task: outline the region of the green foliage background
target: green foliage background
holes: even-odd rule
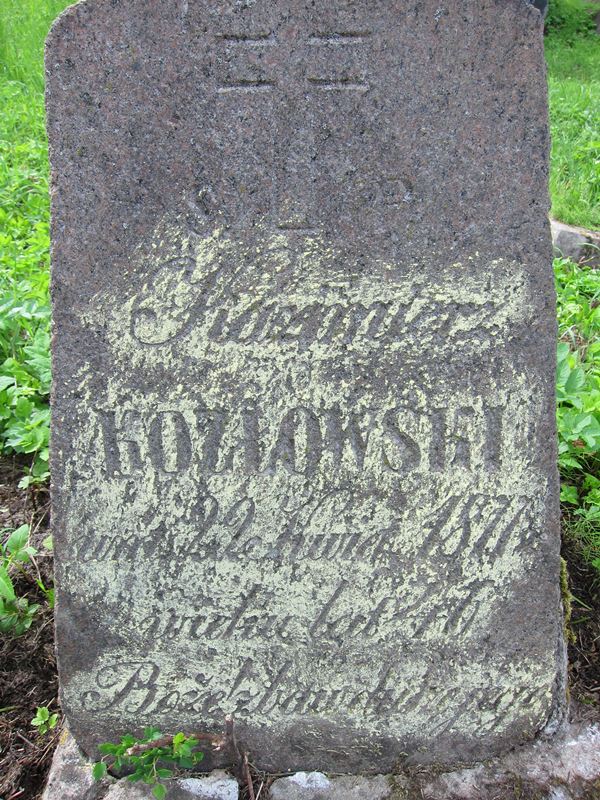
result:
[[[0,102],[3,112],[0,116],[0,443],[7,452],[30,454],[31,475],[40,479],[47,475],[50,374],[49,351],[49,331],[50,313],[48,297],[49,253],[47,155],[42,112],[37,94],[20,83],[4,81],[0,85]]]
[[[48,475],[50,364],[49,354],[50,314],[48,295],[49,273],[49,218],[47,145],[44,126],[43,89],[43,52],[44,40],[53,20],[70,2],[66,0],[3,0],[0,4],[0,407],[0,448],[9,453],[26,454],[29,468],[23,483],[44,480]]]
[[[50,375],[48,279],[49,262],[48,203],[48,169],[43,107],[43,41],[52,21],[70,0],[0,0],[0,452],[26,454],[29,467],[24,483],[46,479],[47,472]],[[600,272],[556,259],[560,343],[557,382],[560,460],[565,529],[580,543],[588,559],[600,569]],[[548,66],[552,151],[550,184],[555,218],[590,228],[600,228],[600,38],[594,33],[591,12],[595,6],[582,0],[551,0],[547,23],[546,54]]]
[[[73,0],[3,0],[0,4],[0,77],[3,81],[16,81],[31,89],[39,95],[43,92],[44,85],[43,64],[43,51],[45,38],[53,21],[61,11],[73,3]]]
[[[550,186],[552,201],[552,216],[564,222],[593,229],[600,228],[600,38],[595,31],[594,15],[600,11],[600,3],[593,3],[582,0],[550,0],[546,26],[547,33],[545,45],[548,74],[549,98],[552,147]]]

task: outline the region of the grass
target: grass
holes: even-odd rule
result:
[[[0,450],[29,455],[29,470],[22,484],[46,480],[48,473],[49,408],[50,374],[49,341],[50,312],[48,294],[49,272],[49,220],[47,143],[44,126],[43,91],[43,42],[54,18],[69,4],[69,0],[2,0],[0,7],[0,179]]]
[[[1,0],[0,7],[0,78],[3,82],[16,81],[29,87],[38,93],[42,93],[44,85],[43,62],[43,46],[46,35],[53,21],[60,12],[74,1],[72,0]]]
[[[16,82],[0,82],[0,102],[3,112],[0,116],[0,442],[6,451],[30,455],[30,469],[24,483],[44,479],[48,472],[48,400],[50,388],[49,333],[50,313],[48,295],[49,251],[48,212],[47,150],[43,126],[43,111],[39,94]]]
[[[552,140],[550,187],[552,202],[552,215],[563,222],[593,229],[600,229],[600,38],[596,35],[590,10],[600,7],[580,0],[551,1],[545,46],[548,75],[550,117]]]
[[[558,258],[555,263],[560,344],[558,357],[557,388],[557,412],[563,532],[583,553],[585,559],[600,571],[600,272]],[[600,5],[580,0],[551,0],[547,22],[546,51],[552,143],[550,185],[553,216],[565,222],[593,229],[600,228],[600,38],[595,33],[592,14],[600,11]]]
[[[48,233],[47,150],[43,120],[43,40],[54,17],[69,4],[69,0],[0,0],[0,259],[0,450],[30,454],[30,472],[25,481],[43,480],[47,472],[49,366],[48,345],[49,315],[48,295],[49,239]],[[558,417],[563,510],[568,535],[580,543],[589,561],[600,567],[600,273],[559,259],[555,262],[560,336],[558,387]],[[593,228],[600,227],[600,40],[590,32],[589,5],[582,0],[552,0],[546,40],[552,136],[551,185],[554,216],[566,222]]]

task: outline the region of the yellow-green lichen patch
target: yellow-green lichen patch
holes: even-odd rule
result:
[[[514,730],[531,737],[548,717],[556,669],[553,612],[542,631],[522,620],[523,635],[535,642],[532,655],[519,653],[518,635],[510,631],[549,540],[543,521],[546,480],[535,444],[545,401],[543,381],[518,360],[520,338],[535,316],[525,268],[502,260],[484,264],[476,254],[459,265],[441,257],[434,275],[376,260],[357,269],[321,235],[304,237],[302,248],[264,225],[245,238],[220,229],[203,238],[184,232],[179,219],[167,219],[157,230],[154,245],[133,255],[132,291],[117,303],[108,291],[92,302],[83,323],[105,340],[112,367],[99,394],[91,367],[81,371],[82,422],[67,471],[70,499],[66,523],[72,559],[65,590],[83,592],[83,604],[103,603],[107,627],[118,631],[122,646],[71,678],[65,696],[84,697],[89,711],[152,721],[204,717],[214,720],[229,712],[256,725],[284,726],[289,718],[339,720],[374,735],[384,730],[401,740],[411,736],[496,736]]]

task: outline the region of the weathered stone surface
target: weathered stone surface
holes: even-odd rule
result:
[[[239,788],[237,781],[224,771],[216,770],[208,776],[201,778],[190,778],[177,781],[176,791],[173,795],[173,800],[192,800],[197,797],[200,800],[238,800]]]
[[[152,800],[152,788],[142,783],[133,783],[123,779],[111,788],[103,800]]]
[[[547,800],[573,800],[573,797],[568,790],[561,787],[559,788],[554,788],[549,792],[547,796]]]
[[[166,800],[238,800],[239,792],[238,782],[224,771],[216,770],[207,776],[169,781],[165,783],[167,790]],[[123,779],[110,789],[104,800],[153,800],[152,787],[139,783],[131,783],[127,779]]]
[[[94,780],[92,774],[93,763],[84,756],[66,728],[61,735],[53,760],[42,800],[153,800],[152,787],[139,783],[132,783],[126,778],[117,781],[109,776],[99,782]],[[211,774],[168,781],[165,785],[167,789],[167,800],[239,800],[239,787],[237,781],[229,774],[221,770],[214,770]]]
[[[425,780],[418,791],[427,800],[512,800],[517,788],[521,787],[523,797],[544,798],[551,800],[572,800],[580,798],[590,800],[600,792],[600,729],[598,724],[571,724],[554,740],[537,742],[514,751],[503,758],[465,770],[440,775],[429,781]],[[527,787],[529,795],[525,791],[523,787]]]
[[[370,777],[360,776],[341,776],[330,778],[321,773],[316,772],[310,773],[299,772],[291,776],[276,780],[270,787],[270,800],[388,800],[392,795],[392,783],[388,776],[379,775]]]
[[[375,800],[480,800],[514,800],[516,791],[520,797],[538,800],[593,800],[600,790],[600,729],[597,723],[567,725],[560,735],[552,739],[538,741],[517,749],[503,757],[459,771],[428,775],[427,770],[420,770],[411,775],[343,776],[328,777],[322,773],[299,773],[275,780],[271,785],[268,800]],[[84,758],[70,737],[64,736],[57,750],[44,800],[152,800],[151,788],[122,780],[110,787],[110,780],[97,784],[91,781],[91,763]],[[210,775],[168,782],[167,800],[238,800],[238,783],[224,771],[215,770]]]
[[[54,754],[52,763],[42,800],[101,800],[105,795],[109,786],[109,779],[98,783],[92,778],[92,764],[84,758],[75,740],[66,727],[60,734],[59,742]]]
[[[514,800],[518,797],[533,800],[591,800],[600,796],[600,730],[597,724],[570,724],[560,735],[552,740],[541,741],[519,748],[503,757],[466,769],[431,776],[421,769],[410,776],[398,775],[363,777],[339,776],[329,778],[321,773],[300,773],[277,780],[272,784],[270,800],[372,800],[490,800]]]
[[[331,783],[328,777],[322,773],[318,772],[300,772],[274,781],[270,788],[270,800],[295,800],[308,797],[314,798],[328,791]]]
[[[551,225],[553,244],[558,255],[569,258],[577,263],[584,262],[591,266],[600,264],[600,233],[587,230],[583,228],[567,225],[552,219]]]
[[[52,158],[54,351],[52,470],[58,592],[57,625],[63,707],[84,748],[150,722],[171,730],[221,729],[226,712],[237,718],[240,742],[259,766],[272,770],[391,771],[400,760],[449,763],[494,754],[556,722],[564,701],[554,417],[555,319],[546,179],[547,134],[541,15],[524,0],[389,3],[342,0],[216,0],[89,0],[69,10],[55,26],[48,44],[48,126]]]

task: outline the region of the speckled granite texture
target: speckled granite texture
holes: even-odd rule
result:
[[[221,730],[226,712],[237,720],[241,748],[250,750],[258,767],[274,771],[390,772],[400,764],[447,764],[488,757],[558,727],[564,704],[554,403],[555,317],[547,193],[547,117],[540,13],[524,0],[385,1],[313,0],[88,0],[64,13],[51,32],[47,49],[48,119],[52,172],[53,423],[52,440],[53,518],[58,590],[57,623],[62,702],[73,732],[84,749],[149,723],[171,730]]]

